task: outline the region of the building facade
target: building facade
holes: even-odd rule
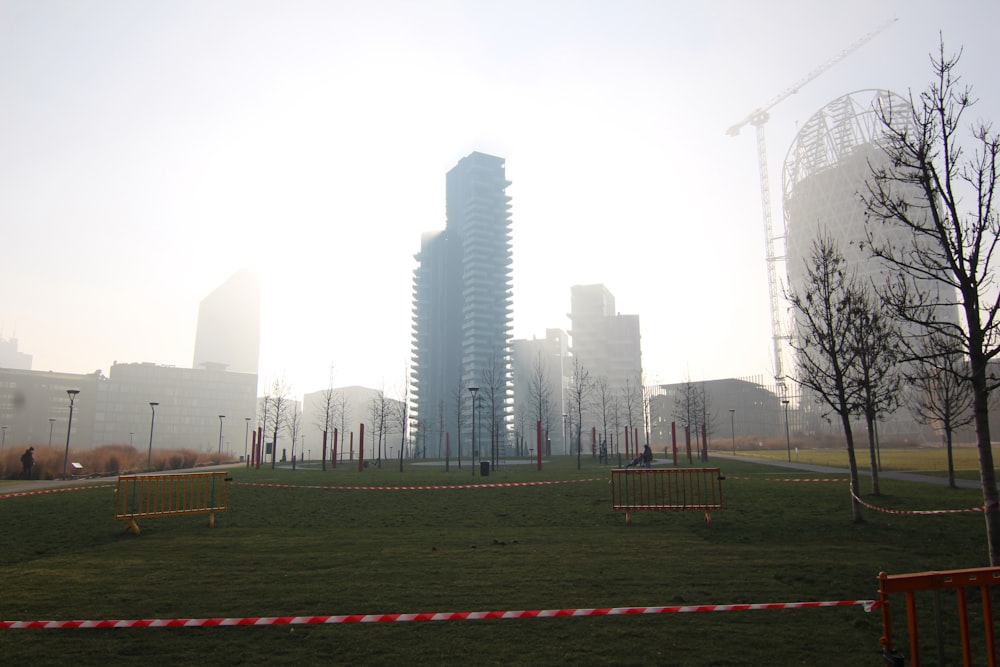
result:
[[[502,158],[475,152],[462,159],[446,176],[446,229],[423,235],[413,280],[412,393],[414,432],[426,456],[443,457],[444,432],[458,436],[457,440],[471,442],[472,396],[476,395],[476,419],[488,425],[486,432],[492,450],[507,446],[512,422],[512,394],[510,364],[510,346],[512,335],[512,244],[509,187]]]
[[[260,289],[257,274],[251,270],[245,269],[239,271],[202,300],[199,307],[193,363],[192,368],[213,368],[239,373],[258,374],[260,335]]]
[[[878,300],[875,289],[882,286],[892,270],[869,253],[868,234],[879,244],[890,244],[896,248],[914,247],[915,239],[902,226],[880,225],[873,227],[867,226],[867,212],[861,197],[866,193],[873,169],[887,164],[887,157],[879,145],[883,135],[882,112],[899,122],[908,122],[908,102],[888,90],[865,90],[838,97],[812,116],[799,131],[784,163],[783,176],[783,195],[788,288],[799,295],[808,289],[806,277],[813,245],[821,235],[831,236],[844,258],[847,271],[861,288],[866,289]],[[911,418],[906,406],[901,405],[894,413],[880,416],[878,428],[881,439],[917,443],[927,438],[927,430]],[[816,397],[803,393],[802,415],[825,412]],[[959,322],[956,308],[943,308],[936,315],[940,321]],[[923,333],[911,326],[901,325],[901,335],[912,338]],[[941,290],[941,285],[928,281],[927,290]],[[823,428],[816,420],[815,429]]]

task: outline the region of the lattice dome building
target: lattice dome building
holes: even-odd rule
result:
[[[888,159],[878,144],[882,133],[882,112],[894,122],[912,122],[907,100],[886,90],[864,90],[836,98],[811,117],[802,127],[789,150],[783,167],[783,198],[787,284],[792,292],[802,294],[806,288],[806,275],[813,243],[822,234],[829,234],[837,243],[849,272],[853,272],[861,285],[883,285],[889,270],[884,263],[872,257],[867,249],[866,224],[866,208],[860,196],[866,193],[872,170],[885,164]],[[903,407],[879,431],[905,438],[925,436]],[[870,228],[877,243],[888,241],[897,246],[909,246],[914,242],[908,231],[899,226],[881,225]],[[808,408],[804,400],[801,408]],[[955,311],[950,317],[958,318]]]

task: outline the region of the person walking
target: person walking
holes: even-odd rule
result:
[[[32,470],[34,463],[34,447],[30,447],[21,455],[22,471],[22,479],[32,479]]]
[[[642,464],[644,468],[651,468],[653,457],[653,453],[648,443],[644,447],[642,454]]]

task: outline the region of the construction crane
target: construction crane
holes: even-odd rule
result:
[[[774,236],[772,217],[769,178],[764,127],[770,118],[770,109],[797,92],[805,85],[829,69],[868,42],[898,20],[894,18],[880,25],[810,72],[793,85],[780,93],[763,105],[754,110],[743,119],[729,128],[726,133],[730,136],[737,137],[744,126],[751,125],[755,126],[762,209],[765,235],[765,251],[766,257],[775,377],[779,384],[784,384],[784,374],[782,366],[781,345],[782,336],[779,309],[779,293],[776,266],[775,242],[779,237]]]

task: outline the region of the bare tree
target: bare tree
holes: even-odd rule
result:
[[[389,405],[389,402],[383,389],[378,389],[369,403],[369,415],[376,443],[376,462],[379,468],[381,468],[383,455],[383,445],[386,439],[389,421],[391,417]]]
[[[505,434],[505,424],[506,392],[507,387],[505,361],[501,355],[493,353],[490,364],[482,369],[480,390],[489,409],[488,421],[490,434],[491,466],[497,466],[499,461],[499,452],[501,436]]]
[[[593,383],[588,372],[581,363],[578,357],[573,357],[573,365],[572,384],[570,390],[571,407],[574,417],[575,437],[578,462],[578,469],[581,468],[582,436],[582,429],[583,413],[593,389]]]
[[[932,336],[926,339],[920,353],[920,361],[905,375],[911,399],[910,412],[919,423],[940,428],[945,438],[949,486],[955,488],[953,453],[953,435],[954,431],[972,422],[974,415],[972,411],[972,395],[969,384],[964,378],[966,370],[960,356],[947,350],[947,346],[940,344],[937,338]]]
[[[296,442],[300,434],[301,428],[301,413],[296,405],[293,401],[286,412],[286,417],[284,421],[283,427],[291,441],[292,445],[291,450],[291,459],[294,467],[296,461],[295,450]],[[299,459],[302,459],[304,452],[300,452]]]
[[[278,438],[279,432],[285,423],[291,406],[290,389],[283,380],[275,379],[272,384],[266,401],[269,406],[265,408],[265,417],[270,420],[265,422],[265,429],[270,431],[273,435],[272,444],[272,469],[275,468]]]
[[[637,417],[640,416],[644,401],[641,392],[641,387],[634,386],[628,378],[626,378],[624,387],[622,389],[622,398],[624,405],[624,410],[623,415],[626,419],[625,427],[633,429],[633,436],[635,439],[636,448],[638,451],[638,439],[634,435],[634,429]]]
[[[881,307],[877,306],[869,291],[859,286],[852,305],[852,315],[848,334],[854,347],[855,364],[848,371],[848,381],[858,386],[858,409],[865,419],[869,445],[870,465],[873,495],[880,495],[878,458],[876,452],[876,421],[878,416],[891,413],[898,407],[901,376],[899,369],[900,351],[899,333],[896,325]]]
[[[963,117],[974,104],[971,88],[961,85],[956,69],[961,55],[946,55],[942,38],[937,57],[932,57],[933,81],[915,98],[911,93],[908,106],[898,119],[898,109],[882,108],[880,113],[886,164],[873,165],[868,191],[861,196],[870,214],[869,244],[874,255],[896,269],[898,277],[887,284],[881,296],[894,308],[896,316],[942,338],[954,352],[967,356],[970,366],[960,375],[971,384],[990,564],[1000,566],[1000,510],[989,423],[989,392],[1000,383],[989,375],[987,365],[1000,351],[1000,296],[994,283],[993,262],[998,240],[998,214],[996,207],[1000,137],[986,121],[974,121],[968,128],[969,152],[963,142]],[[875,228],[882,225],[905,232],[914,240],[911,246],[894,245],[876,237]],[[958,305],[964,323],[943,315],[943,311]]]
[[[343,389],[336,391],[334,398],[335,410],[340,422],[340,437],[342,441],[340,448],[342,454],[347,442],[348,434],[347,425],[352,416],[351,413],[351,406],[346,393]]]
[[[322,470],[326,471],[326,457],[328,444],[332,449],[332,443],[333,431],[337,422],[338,416],[338,406],[336,392],[331,386],[322,391],[320,395],[314,403],[314,407],[318,415],[316,424],[323,433],[326,439],[323,444],[322,463]]]
[[[681,387],[673,406],[672,417],[684,428],[689,440],[692,435],[697,442],[698,437],[698,426],[701,416],[701,393],[688,375]],[[692,454],[689,447],[687,454],[689,465],[692,461]]]
[[[857,385],[851,383],[848,375],[855,362],[856,349],[850,335],[852,308],[857,290],[854,280],[845,273],[845,260],[831,235],[821,235],[811,246],[810,257],[806,264],[806,279],[802,287],[804,293],[790,292],[787,296],[793,307],[796,333],[790,346],[796,351],[798,365],[797,382],[814,393],[818,401],[840,417],[845,436],[850,472],[853,518],[856,523],[862,521],[857,466],[850,417],[858,404]]]
[[[464,426],[467,422],[465,412],[465,403],[468,398],[470,405],[472,400],[468,390],[459,379],[456,383],[451,396],[453,403],[457,439],[458,467],[462,468],[461,455],[462,449],[461,436]],[[473,454],[470,449],[470,466],[473,465]]]
[[[399,401],[397,402],[393,417],[394,424],[399,427],[401,436],[400,444],[399,467],[399,471],[403,472],[403,461],[408,427],[409,385],[404,381],[402,393]]]
[[[600,376],[593,383],[594,404],[602,434],[602,442],[607,442],[609,426],[613,426],[615,418],[614,411],[615,406],[614,403],[616,392],[610,387],[607,376]]]
[[[529,383],[529,394],[531,405],[530,415],[533,423],[541,423],[545,432],[548,433],[551,425],[551,415],[552,385],[540,351],[536,356],[531,369],[531,377]],[[539,443],[539,447],[544,447],[544,443]]]

